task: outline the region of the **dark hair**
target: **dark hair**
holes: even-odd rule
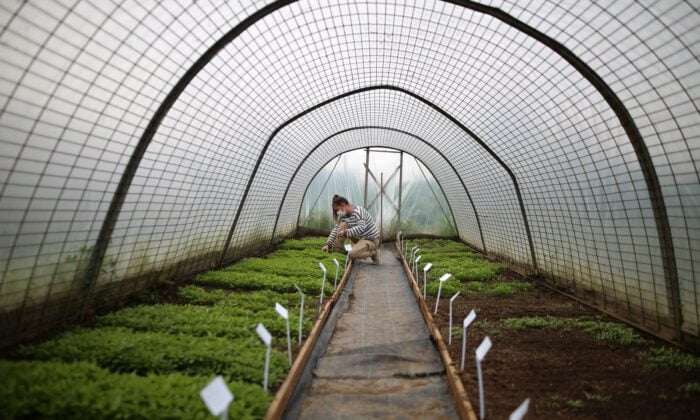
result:
[[[334,195],[332,201],[332,213],[334,221],[338,224],[339,220],[336,213],[336,207],[349,204],[349,201],[344,197],[338,195]]]
[[[350,204],[349,203],[349,201],[344,197],[338,195],[334,195],[332,201],[332,206],[335,207],[342,205]]]

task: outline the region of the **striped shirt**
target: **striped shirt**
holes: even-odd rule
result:
[[[375,222],[367,210],[360,206],[354,206],[354,210],[351,214],[347,215],[340,219],[340,223],[347,222],[349,227],[345,233],[345,237],[370,240],[378,240],[380,235]],[[337,237],[337,233],[339,228],[339,224],[336,224],[329,236],[326,245],[333,246]]]

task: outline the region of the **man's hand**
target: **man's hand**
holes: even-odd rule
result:
[[[328,245],[324,245],[326,246],[322,247],[322,252],[328,252],[329,250]]]

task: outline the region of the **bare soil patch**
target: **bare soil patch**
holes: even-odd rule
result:
[[[511,329],[498,322],[507,318],[550,316],[566,318],[598,317],[607,322],[619,322],[591,308],[542,286],[536,285],[532,290],[521,292],[509,297],[501,297],[482,294],[469,294],[456,299],[453,308],[453,326],[459,326],[471,309],[476,309],[477,319],[468,330],[468,344],[465,370],[460,376],[474,408],[478,416],[478,390],[474,351],[487,334],[492,338],[493,346],[482,365],[485,380],[486,408],[487,418],[496,419],[506,418],[526,398],[532,398],[527,419],[588,419],[615,418],[692,419],[700,418],[700,392],[687,390],[700,382],[700,372],[685,372],[670,368],[649,366],[640,356],[640,352],[650,348],[670,345],[642,332],[637,332],[648,342],[642,345],[613,343],[596,339],[593,334],[579,330]],[[446,342],[448,341],[448,297],[441,299],[439,312],[434,318]],[[448,347],[452,358],[459,368],[461,356],[461,336],[457,333]],[[434,308],[435,299],[428,296],[427,303],[429,308]],[[511,280],[518,276],[510,273],[502,278]]]

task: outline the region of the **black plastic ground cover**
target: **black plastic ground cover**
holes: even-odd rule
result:
[[[356,262],[346,286],[325,325],[284,415],[285,419],[312,418],[458,418],[447,383],[444,366],[430,336],[402,267],[390,246],[385,246],[380,259],[380,264],[375,266],[363,261]]]

